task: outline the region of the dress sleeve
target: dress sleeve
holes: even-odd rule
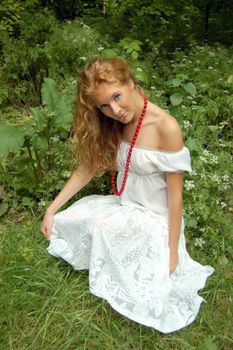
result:
[[[191,164],[191,160],[190,153],[187,147],[182,147],[184,148],[179,151],[175,152],[163,151],[159,151],[156,155],[154,161],[156,165],[162,173],[163,172],[182,172],[186,171],[190,172],[192,171]]]

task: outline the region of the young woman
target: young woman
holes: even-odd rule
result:
[[[120,58],[109,59],[96,57],[81,74],[78,85],[77,104],[73,128],[74,137],[77,143],[77,154],[81,165],[75,170],[63,189],[47,209],[40,230],[50,242],[48,252],[67,261],[76,270],[89,269],[89,285],[92,293],[107,300],[112,307],[123,315],[137,322],[154,328],[164,333],[172,332],[188,325],[195,319],[203,299],[196,292],[204,287],[207,277],[213,273],[213,267],[203,266],[191,259],[186,250],[184,232],[184,222],[182,214],[182,172],[191,170],[189,150],[184,146],[180,127],[175,118],[148,100],[137,84],[133,74],[124,60]],[[82,198],[67,209],[56,214],[57,210],[90,181],[95,176],[99,176],[112,169],[112,195],[93,195]],[[115,186],[115,170],[118,172]]]

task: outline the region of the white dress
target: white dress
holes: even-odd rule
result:
[[[67,209],[56,214],[51,236],[48,252],[54,256],[62,258],[72,265],[75,270],[89,269],[89,282],[90,292],[99,297],[106,299],[113,308],[123,315],[135,321],[165,333],[173,332],[186,326],[194,320],[204,299],[197,294],[198,290],[204,287],[207,277],[213,273],[214,269],[209,266],[203,266],[191,259],[186,250],[184,232],[184,218],[182,221],[179,245],[179,264],[175,271],[169,276],[168,217],[167,191],[165,177],[165,172],[176,172],[191,171],[189,150],[185,147],[177,152],[172,152],[134,147],[125,190],[120,198],[113,195],[90,195],[79,200]],[[122,141],[118,153],[118,174],[117,181],[118,191],[121,186],[129,145]]]

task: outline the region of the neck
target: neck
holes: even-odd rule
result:
[[[142,93],[136,90],[135,91],[135,99],[136,103],[135,105],[136,109],[135,107],[136,112],[133,118],[130,123],[130,124],[134,124],[138,123],[139,119],[143,109],[144,105],[144,101]]]

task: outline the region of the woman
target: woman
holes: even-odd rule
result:
[[[175,331],[191,323],[195,318],[203,299],[197,294],[198,290],[204,287],[207,277],[213,273],[213,267],[203,266],[191,259],[186,250],[184,232],[184,221],[182,215],[182,172],[191,170],[189,150],[184,146],[181,130],[176,119],[147,99],[138,87],[133,74],[123,59],[95,58],[81,74],[78,86],[77,105],[73,128],[74,136],[77,143],[77,155],[80,161],[80,165],[59,194],[47,209],[40,229],[50,242],[48,252],[67,261],[77,270],[89,269],[89,285],[92,293],[107,300],[113,308],[125,316],[140,323],[154,328],[164,333]],[[56,214],[57,210],[82,188],[95,176],[102,175],[106,170],[118,169],[117,190],[115,184],[115,170],[112,171],[112,196],[93,195],[82,198],[67,209]]]

